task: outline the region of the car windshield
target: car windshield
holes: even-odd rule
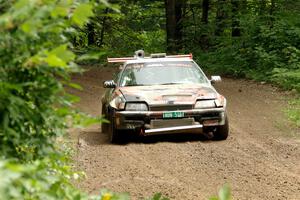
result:
[[[209,83],[206,77],[200,69],[194,62],[190,61],[171,61],[167,62],[165,61],[163,62],[158,62],[140,63],[130,64],[126,65],[120,80],[120,86],[131,86],[150,85],[154,85],[183,84],[188,83],[205,84]]]

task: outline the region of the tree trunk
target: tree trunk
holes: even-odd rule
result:
[[[174,53],[178,51],[181,47],[182,43],[182,1],[180,0],[165,0],[166,25],[167,39],[166,37],[167,45],[167,52],[170,53]]]
[[[201,20],[204,24],[208,24],[208,18],[209,4],[209,0],[203,0],[202,5],[202,16]]]
[[[231,0],[232,10],[232,37],[237,37],[241,35],[240,25],[239,21],[240,13],[240,2],[241,4],[240,0]]]
[[[87,34],[88,40],[88,46],[96,44],[95,43],[95,35],[94,24],[91,20],[87,25],[88,33],[87,32],[88,36]]]
[[[226,13],[225,7],[226,5],[226,0],[219,0],[217,3],[217,7],[216,20],[216,24],[215,35],[217,36],[221,36],[223,33],[225,29],[226,25],[225,19],[227,18]]]
[[[183,14],[183,0],[175,0],[175,10],[176,22],[175,33],[176,45],[176,49],[178,50],[182,48],[183,28],[182,20]]]
[[[101,25],[102,27],[100,32],[99,47],[102,47],[104,43],[104,35],[106,28],[107,23],[106,25],[107,18],[108,17],[104,16],[102,20],[102,24]],[[107,13],[108,15],[108,8],[106,8],[104,12],[105,16]]]
[[[208,20],[209,4],[209,0],[203,0],[202,3],[202,15],[201,19],[202,25],[200,28],[202,28],[201,35],[200,35],[198,40],[200,45],[201,49],[206,50],[209,48],[209,37],[206,30],[207,29],[206,25],[208,24]]]
[[[165,0],[166,18],[166,27],[167,39],[166,37],[167,43],[167,52],[173,52],[175,49],[175,38],[176,33],[175,32],[176,28],[176,24],[175,7],[175,0]]]

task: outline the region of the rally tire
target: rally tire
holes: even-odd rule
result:
[[[101,132],[103,133],[107,133],[109,130],[110,123],[101,123]],[[103,118],[109,119],[107,114],[105,110],[106,109],[104,105],[102,107],[102,117],[105,117]]]
[[[229,134],[229,123],[227,115],[225,117],[225,124],[217,127],[215,133],[214,131],[214,135],[213,139],[216,140],[226,140]]]
[[[115,128],[115,124],[114,119],[112,114],[110,117],[109,132],[108,130],[109,136],[109,142],[112,143],[120,143],[120,137],[119,133],[120,131]]]

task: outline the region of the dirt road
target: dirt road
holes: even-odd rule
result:
[[[130,138],[128,143],[123,145],[112,145],[108,143],[108,136],[100,131],[100,126],[94,126],[81,130],[71,130],[71,136],[77,143],[76,165],[87,173],[87,178],[80,183],[80,187],[89,192],[95,194],[102,188],[107,188],[117,192],[129,192],[134,200],[160,192],[171,199],[186,199],[190,200],[207,199],[213,195],[217,194],[217,190],[225,183],[230,183],[234,199],[300,199],[300,130],[290,128],[281,109],[287,104],[286,94],[270,86],[243,80],[224,79],[222,83],[215,86],[219,91],[227,97],[229,105],[230,135],[227,140],[218,142],[208,140],[202,137],[190,135],[174,135],[145,138]],[[74,76],[74,81],[83,85],[84,91],[71,90],[72,93],[81,97],[81,102],[77,104],[78,108],[95,116],[101,113],[100,99],[103,92],[102,81],[111,78],[114,70],[110,68],[92,69],[82,75]]]

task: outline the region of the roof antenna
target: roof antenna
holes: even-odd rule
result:
[[[144,58],[144,50],[137,50],[136,52],[135,50],[135,54],[134,57],[137,58]]]

